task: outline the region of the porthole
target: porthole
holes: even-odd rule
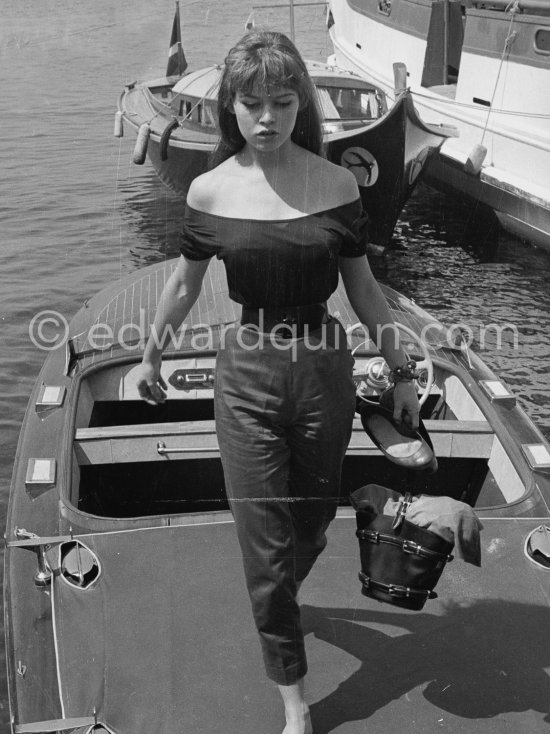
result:
[[[65,581],[72,586],[82,590],[90,588],[98,579],[101,571],[99,561],[96,555],[86,546],[78,540],[73,540],[60,544],[60,574]]]
[[[545,525],[541,525],[536,528],[526,537],[524,551],[529,560],[545,570],[550,570],[550,527]]]
[[[550,30],[546,29],[539,29],[535,34],[535,47],[536,51],[543,54],[550,55]]]

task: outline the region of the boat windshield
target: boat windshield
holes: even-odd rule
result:
[[[333,87],[317,85],[317,89],[319,102],[325,122],[338,121],[365,121],[378,119],[384,111],[379,92],[374,89],[368,89]]]
[[[172,104],[172,108],[180,118],[186,121],[192,122],[202,126],[213,128],[217,128],[217,116],[211,101],[200,98],[177,96]]]

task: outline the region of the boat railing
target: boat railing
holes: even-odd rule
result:
[[[470,5],[478,9],[495,10],[500,10],[508,12],[525,12],[536,15],[550,15],[550,3],[546,0],[470,0]]]

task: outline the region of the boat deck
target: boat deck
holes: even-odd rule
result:
[[[549,576],[529,563],[523,555],[523,538],[538,522],[533,519],[484,519],[482,569],[454,560],[446,569],[437,589],[440,596],[415,613],[362,597],[357,577],[359,556],[353,513],[345,509],[330,526],[328,546],[301,590],[302,612],[310,670],[306,688],[316,734],[378,734],[401,731],[411,734],[456,733],[547,732],[550,646]],[[98,719],[116,731],[219,734],[221,728],[231,734],[280,734],[284,725],[276,686],[264,677],[259,645],[249,607],[233,523],[222,513],[216,522],[79,537],[100,556],[105,582],[83,593],[62,582],[54,586],[55,619],[63,621],[63,631],[58,638],[65,716],[89,716],[95,705]],[[96,658],[84,677],[87,655],[103,655],[102,665]],[[154,598],[147,593],[148,580],[153,578],[157,589]],[[97,639],[106,640],[98,651]]]
[[[142,277],[138,278],[133,274],[102,292],[99,297],[90,299],[84,317],[96,324],[108,323],[114,334],[135,324],[136,333],[147,334],[153,321],[157,302],[167,281],[177,264],[177,257],[146,269]],[[224,266],[222,262],[212,258],[205,276],[201,294],[186,318],[183,330],[190,334],[195,329],[211,326],[213,330],[236,321],[240,318],[240,305],[228,299],[228,289]],[[435,325],[435,321],[418,307],[411,309],[411,302],[389,287],[381,286],[397,321],[420,333],[427,320]],[[80,370],[93,365],[107,361],[121,351],[116,345],[98,349],[101,338],[95,335],[94,342],[96,349],[92,348],[86,337],[86,333],[76,336],[71,340],[73,351],[79,355],[77,360]],[[359,321],[347,300],[342,283],[327,302],[329,312],[347,329]],[[426,332],[427,344],[439,347],[442,330],[431,328]],[[176,351],[186,345],[186,338],[179,340]],[[167,356],[174,351],[174,344],[166,349]],[[75,330],[78,335],[79,324],[75,324]],[[204,349],[205,339],[199,347]],[[446,353],[446,357],[452,359],[452,355]],[[90,329],[87,320],[85,329]],[[108,338],[109,343],[113,343],[112,338]]]
[[[159,296],[176,262],[166,261],[120,281],[89,301],[74,319],[65,381],[74,392],[46,420],[30,409],[26,435],[40,435],[42,455],[60,457],[55,425],[73,459],[57,494],[48,487],[16,492],[8,534],[8,627],[13,652],[10,678],[17,724],[14,734],[75,729],[79,720],[78,734],[130,733],[280,734],[284,725],[276,686],[266,679],[243,576],[240,552],[224,494],[208,386],[172,396],[165,406],[152,408],[136,398],[133,374],[138,354],[120,346],[95,347],[89,336],[91,323],[108,323],[114,332],[134,324],[146,334]],[[353,510],[342,506],[329,530],[329,544],[300,592],[310,669],[307,691],[316,734],[475,732],[492,734],[547,731],[550,720],[547,691],[550,668],[550,574],[524,557],[526,535],[548,521],[548,477],[524,470],[521,457],[506,454],[520,451],[503,430],[519,417],[517,405],[491,407],[485,400],[484,411],[425,417],[440,461],[436,494],[468,491],[484,522],[482,569],[454,560],[446,569],[436,591],[441,595],[416,613],[364,598],[358,581],[359,553]],[[345,494],[370,481],[398,489],[409,479],[381,457],[356,420],[342,479]],[[212,260],[202,293],[187,323],[215,329],[238,318],[237,307],[228,298],[222,263]],[[442,332],[435,327],[426,333],[437,359],[446,358],[448,378],[435,384],[449,405],[460,398],[459,368],[466,355],[448,344],[440,351]],[[182,372],[188,360],[207,376],[214,363],[216,347],[189,350],[185,341],[167,354],[164,369]],[[35,589],[36,555],[16,546],[34,547],[38,541],[17,536],[15,526],[37,533],[53,575],[47,591]],[[388,288],[385,292],[398,320],[420,331],[427,314]],[[346,327],[356,320],[340,289],[330,299],[329,308]],[[46,385],[60,379],[65,355],[57,354],[42,374]],[[521,421],[516,444],[536,444],[538,435]],[[27,462],[22,458],[16,482],[23,487]],[[71,424],[69,411],[78,388],[78,408]],[[92,730],[90,720],[106,727]],[[75,552],[79,543],[89,551]]]

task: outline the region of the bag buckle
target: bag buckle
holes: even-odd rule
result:
[[[402,548],[404,553],[411,554],[422,555],[422,546],[415,542],[410,540],[403,540]]]
[[[356,531],[356,536],[361,540],[377,544],[380,544],[380,531],[360,529]]]
[[[369,590],[371,586],[371,578],[364,573],[364,572],[360,571],[358,575],[361,583],[365,589]]]
[[[399,585],[389,584],[387,593],[392,596],[403,598],[409,598],[411,589],[408,587],[401,586]]]

